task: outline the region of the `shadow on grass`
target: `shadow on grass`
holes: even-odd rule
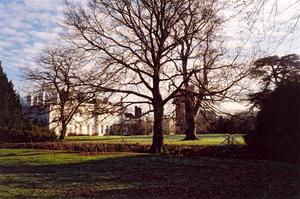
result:
[[[129,156],[91,160],[79,163],[52,165],[17,165],[8,167],[4,166],[0,166],[0,172],[2,176],[0,179],[0,185],[4,185],[8,189],[15,189],[28,190],[21,193],[14,193],[13,197],[28,197],[32,196],[41,197],[56,197],[76,198],[80,197],[105,198],[296,198],[300,196],[299,190],[300,180],[299,178],[300,170],[298,166],[265,161],[245,161],[192,157],[139,155],[137,156]]]

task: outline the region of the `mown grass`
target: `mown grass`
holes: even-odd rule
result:
[[[0,198],[116,198],[273,198],[300,198],[300,166],[270,161],[237,160],[197,157],[182,157],[167,155],[156,155],[125,153],[99,154],[95,155],[25,149],[0,149]]]
[[[132,143],[147,144],[151,144],[152,140],[152,136],[148,135],[139,135],[135,136],[67,136],[64,141],[81,142],[93,142],[114,143]],[[200,134],[202,135],[198,135],[199,140],[189,141],[183,141],[184,137],[184,135],[165,135],[164,138],[164,142],[165,144],[186,145],[216,145],[223,144],[221,143],[225,140],[224,134]],[[239,144],[244,144],[244,142],[243,138],[241,134],[236,134],[235,137]]]

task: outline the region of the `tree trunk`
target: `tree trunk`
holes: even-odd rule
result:
[[[163,140],[163,119],[164,111],[163,107],[162,98],[160,94],[159,94],[153,104],[154,112],[154,118],[153,131],[153,135],[152,144],[150,150],[151,153],[160,153],[162,152]]]
[[[196,140],[198,139],[195,132],[195,112],[193,104],[189,95],[186,95],[185,100],[185,132],[185,136],[184,140]]]
[[[60,132],[59,140],[63,140],[65,137],[67,129],[67,126],[65,122],[62,122],[62,128]]]
[[[191,90],[193,93],[194,89],[189,87],[189,80],[187,76],[188,55],[189,54],[191,45],[187,42],[186,43],[186,50],[184,53],[184,44],[182,47],[181,55],[183,71],[184,71],[183,78],[185,82],[184,86],[185,92],[184,100],[185,116],[184,120],[185,120],[184,130],[185,136],[184,140],[196,140],[198,139],[195,133],[195,112],[197,112],[193,109],[195,108],[194,103],[194,98],[190,92]]]

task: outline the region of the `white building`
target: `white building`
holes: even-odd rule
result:
[[[113,114],[111,113],[102,113],[94,114],[97,112],[97,108],[98,104],[90,103],[85,103],[79,107],[78,111],[74,114],[71,120],[67,126],[66,136],[71,135],[96,135],[101,136],[110,133],[111,128],[113,124],[119,123],[120,117],[117,113]],[[49,113],[49,128],[55,130],[59,134],[61,127],[59,123],[53,122],[57,116],[58,112],[56,110],[54,106],[52,110]],[[107,104],[104,105],[107,106]]]
[[[102,108],[108,109],[114,106],[110,103],[99,100],[94,100],[91,102],[82,104],[78,109],[67,126],[66,136],[75,135],[97,135],[101,136],[110,133],[112,125],[120,123],[122,119],[117,113],[104,113]],[[36,95],[27,97],[27,104],[23,106],[23,111],[26,116],[33,121],[42,125],[47,126],[51,129],[53,129],[58,135],[61,129],[61,125],[57,122],[57,118],[59,117],[59,112],[58,105],[51,103],[48,104],[46,103],[48,95],[44,92]]]

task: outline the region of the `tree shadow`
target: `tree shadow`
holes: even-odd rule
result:
[[[300,195],[298,188],[300,184],[300,169],[294,165],[283,164],[285,166],[279,165],[267,164],[261,161],[245,161],[214,159],[210,158],[166,156],[139,155],[135,156],[116,157],[96,160],[91,160],[79,163],[52,165],[32,165],[0,166],[0,173],[9,177],[0,179],[0,184],[4,185],[9,188],[14,187],[31,190],[41,197],[45,197],[44,193],[38,193],[42,190],[48,190],[47,197],[88,198],[86,197],[99,198],[264,198],[292,198]],[[32,193],[27,193],[28,195],[18,195],[18,197],[30,197]],[[17,178],[8,176],[20,176]]]

